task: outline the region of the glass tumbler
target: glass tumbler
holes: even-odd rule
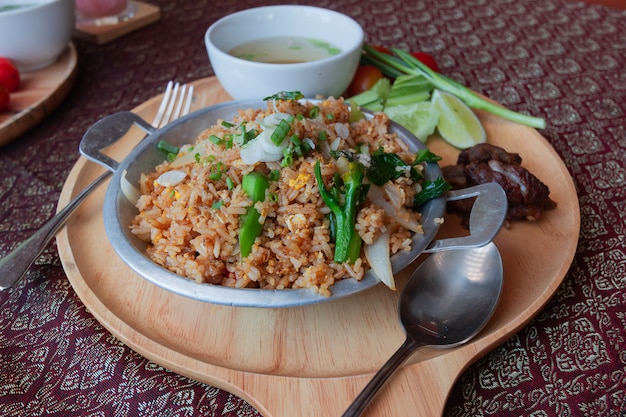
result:
[[[77,24],[82,25],[101,26],[114,25],[125,21],[133,17],[135,12],[135,5],[130,0],[74,0]]]

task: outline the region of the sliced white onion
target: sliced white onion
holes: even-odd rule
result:
[[[421,225],[405,207],[399,207],[397,208],[385,198],[386,194],[382,188],[371,183],[371,185],[367,195],[371,202],[385,211],[385,214],[393,221],[411,231],[418,233],[423,233],[423,229]]]
[[[391,289],[394,290],[396,289],[390,257],[390,250],[389,246],[390,238],[390,233],[389,229],[385,229],[377,239],[371,244],[364,245],[364,253],[371,268],[377,278]]]
[[[131,203],[135,204],[139,200],[141,193],[139,189],[132,184],[130,182],[126,177],[128,171],[124,170],[120,180],[120,187],[123,194]]]
[[[260,135],[248,142],[244,148],[243,146],[240,152],[240,156],[243,162],[250,165],[260,162],[273,162],[281,160],[283,156],[282,151],[285,147],[276,147],[271,141],[271,131],[268,136],[263,134],[269,131],[263,131]]]
[[[185,172],[178,170],[172,170],[166,172],[162,174],[156,179],[156,183],[163,186],[168,187],[174,186],[179,184],[185,179],[187,175]]]
[[[292,116],[291,115],[287,113],[282,113],[278,112],[276,113],[272,113],[264,118],[261,124],[264,126],[269,127],[275,127],[279,125],[281,121],[282,120],[287,119]]]
[[[204,159],[208,155],[212,153],[210,150],[213,144],[211,143],[209,139],[206,139],[192,148],[190,147],[186,149],[181,149],[181,153],[179,153],[179,156],[170,163],[170,167],[174,168],[178,168],[188,164],[196,162],[197,158]],[[184,151],[185,153],[181,155]]]
[[[284,140],[279,146],[275,145],[271,138],[272,134],[274,130],[266,130],[260,133],[256,138],[259,144],[263,149],[266,152],[270,154],[281,154],[282,156],[282,151],[288,146],[289,142],[288,140]]]
[[[382,187],[386,195],[395,208],[398,209],[402,208],[403,204],[404,204],[402,194],[399,188],[394,184],[390,182],[386,182]]]

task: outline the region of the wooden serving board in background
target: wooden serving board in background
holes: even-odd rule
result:
[[[135,8],[134,15],[130,18],[115,24],[98,26],[79,24],[76,25],[74,37],[82,39],[101,45],[108,43],[131,32],[158,21],[161,15],[160,7],[152,4],[138,1],[130,1]]]
[[[244,398],[268,417],[312,417],[340,415],[379,368],[405,339],[397,314],[398,292],[390,291],[382,284],[368,291],[337,301],[302,307],[282,309],[241,308],[208,304],[185,298],[154,286],[133,273],[116,255],[107,240],[102,217],[102,205],[106,189],[102,187],[80,207],[56,238],[63,265],[76,292],[95,317],[113,334],[140,354],[178,373],[229,391]],[[417,352],[388,382],[366,411],[365,416],[390,417],[416,416],[435,417],[442,414],[449,391],[458,377],[469,365],[515,333],[529,321],[553,295],[569,268],[577,244],[580,220],[577,196],[567,169],[547,141],[534,130],[479,113],[492,142],[521,155],[525,165],[551,188],[551,196],[559,205],[537,223],[517,222],[499,233],[496,240],[504,261],[505,281],[502,298],[495,314],[487,326],[470,344],[447,350],[425,348]],[[58,205],[63,206],[103,170],[81,158],[76,164],[65,185]],[[230,99],[214,77],[196,82],[195,109]],[[144,135],[137,128],[111,148],[109,154],[121,160]],[[458,151],[440,141],[431,139],[427,146],[444,157],[443,165],[455,162]],[[134,109],[148,121],[156,111],[160,96]],[[440,236],[461,233],[458,218],[448,215]],[[408,276],[407,271],[396,278],[401,289]]]
[[[71,42],[56,62],[45,68],[35,71],[26,72],[21,74],[21,81],[19,90],[11,94],[11,100],[9,110],[0,113],[0,147],[15,139],[41,121],[57,107],[67,95],[74,83],[77,72],[77,53],[74,45]]]

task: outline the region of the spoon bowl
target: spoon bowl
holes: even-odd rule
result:
[[[399,315],[408,337],[414,339],[417,344],[430,346],[453,347],[466,342],[478,333],[487,323],[494,311],[500,298],[503,282],[502,259],[494,242],[479,248],[446,251],[431,255],[413,274],[407,283],[400,298]]]
[[[478,334],[488,322],[496,308],[499,301],[503,285],[503,268],[501,256],[495,244],[492,242],[482,247],[444,251],[432,254],[414,271],[404,288],[400,297],[399,316],[407,336],[406,340],[376,374],[342,416],[353,417],[361,415],[380,388],[399,366],[419,347],[427,346],[449,348],[465,343]]]

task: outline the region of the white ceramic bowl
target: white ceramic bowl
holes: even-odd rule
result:
[[[353,77],[359,62],[364,34],[359,24],[348,16],[331,10],[316,7],[295,5],[281,5],[248,9],[223,17],[210,26],[205,35],[205,44],[214,73],[226,91],[235,99],[259,99],[283,91],[300,91],[307,97],[313,97],[317,95],[338,97],[345,92]],[[281,36],[302,37],[326,42],[338,48],[340,52],[335,55],[312,61],[288,64],[255,62],[234,57],[228,53],[236,46],[255,40]]]
[[[68,45],[73,35],[75,22],[73,0],[0,0],[0,56],[8,58],[14,61],[20,71],[26,72],[43,68],[55,62],[61,53]]]

